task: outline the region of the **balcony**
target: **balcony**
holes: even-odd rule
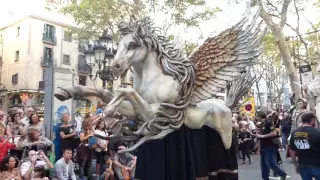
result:
[[[44,67],[49,67],[53,66],[53,58],[51,57],[45,57],[47,58],[41,57],[41,66]]]
[[[42,42],[45,43],[53,45],[56,45],[57,41],[56,36],[55,35],[51,35],[51,36],[45,33],[43,33],[43,35]]]
[[[77,64],[78,69],[78,73],[84,75],[88,75],[90,72],[90,67],[87,63],[85,57],[86,56],[80,55],[78,57],[78,66]]]

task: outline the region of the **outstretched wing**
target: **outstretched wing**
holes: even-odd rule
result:
[[[248,16],[244,17],[238,24],[224,31],[217,36],[208,39],[194,52],[190,55],[189,59],[194,63],[196,72],[195,87],[192,98],[192,102],[195,103],[211,98],[226,88],[228,82],[232,81],[235,77],[239,77],[244,68],[253,65],[263,50],[261,41],[265,35],[266,29],[261,34],[261,27],[262,21],[257,24],[257,20],[260,11],[258,10],[250,24],[245,27],[244,26],[249,20]]]
[[[256,80],[256,78],[254,75],[252,78],[250,71],[246,71],[248,72],[243,73],[232,82],[228,94],[225,104],[225,105],[231,109],[235,107],[241,98],[248,93],[253,84]]]

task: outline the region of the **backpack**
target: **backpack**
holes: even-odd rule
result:
[[[89,148],[93,150],[94,149],[97,147],[97,141],[96,137],[93,136],[88,139]]]

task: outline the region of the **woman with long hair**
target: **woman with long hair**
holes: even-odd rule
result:
[[[18,168],[19,164],[19,160],[10,155],[7,155],[7,156],[3,158],[0,164],[0,179],[3,180],[22,180],[22,178],[20,174],[20,172]]]
[[[100,175],[100,168],[103,162],[104,162],[104,158],[108,149],[108,142],[110,141],[106,140],[106,139],[108,135],[107,130],[106,132],[107,126],[105,120],[101,119],[97,123],[94,134],[97,135],[98,135],[97,140],[97,146],[95,147],[96,161],[96,174],[99,175]],[[99,138],[100,137],[102,138]]]

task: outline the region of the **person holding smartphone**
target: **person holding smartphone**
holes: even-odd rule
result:
[[[35,176],[35,171],[34,171],[36,167],[42,166],[46,169],[50,169],[54,167],[53,166],[49,159],[44,153],[43,151],[35,152],[37,151],[31,150],[28,153],[28,161],[27,161],[23,163],[22,164],[20,168],[20,172],[22,176],[25,180],[30,180],[34,178]]]

